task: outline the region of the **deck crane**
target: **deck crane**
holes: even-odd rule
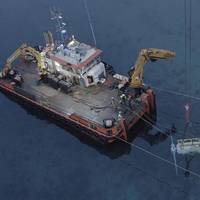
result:
[[[45,64],[43,52],[40,53],[40,52],[29,46],[25,43],[24,43],[17,49],[15,51],[7,60],[5,66],[3,74],[4,73],[8,73],[5,71],[9,71],[12,67],[12,63],[20,56],[24,56],[24,57],[28,56],[32,56],[35,60],[36,58],[38,68],[41,74],[47,73],[46,72],[46,66]]]
[[[143,86],[144,66],[149,60],[151,61],[155,61],[161,59],[169,59],[175,57],[176,53],[168,50],[167,50],[151,48],[147,49],[143,49],[141,50],[136,62],[129,72],[130,80],[130,86],[134,88],[135,89],[139,89],[143,88]]]

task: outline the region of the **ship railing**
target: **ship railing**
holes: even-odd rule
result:
[[[195,145],[193,146],[197,145],[200,146],[200,138],[191,138],[189,139],[181,139],[177,140],[177,145],[184,146],[192,146]]]
[[[93,129],[93,130],[98,132],[105,136],[112,137],[114,135],[115,135],[120,132],[121,128],[119,123],[118,125],[111,127],[113,128],[105,128],[102,124],[95,122],[94,122],[89,119],[85,117],[81,117],[77,114],[76,113],[72,113],[69,117],[81,124],[88,127],[89,128]]]

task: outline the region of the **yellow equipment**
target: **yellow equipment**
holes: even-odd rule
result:
[[[25,44],[23,44],[8,58],[6,62],[6,66],[4,66],[8,69],[10,69],[12,65],[13,62],[20,56],[25,56],[30,55],[34,57],[37,61],[37,65],[39,70],[42,74],[46,73],[46,68],[44,60],[44,55],[42,55],[43,53],[38,52],[38,51],[24,43]]]
[[[176,56],[175,52],[172,52],[167,50],[150,48],[148,49],[142,49],[133,68],[131,69],[130,73],[131,81],[130,83],[131,87],[136,88],[142,88],[143,86],[144,66],[149,60],[154,61],[158,60],[159,59],[168,59]]]

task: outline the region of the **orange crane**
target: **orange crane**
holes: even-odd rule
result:
[[[134,66],[133,66],[129,72],[130,78],[130,86],[136,89],[139,89],[143,87],[144,86],[143,82],[144,72],[144,66],[149,60],[154,61],[161,59],[167,59],[175,57],[176,53],[168,50],[158,49],[152,48],[148,48],[150,49],[143,49],[141,50],[139,55]]]
[[[38,68],[41,74],[42,74],[46,73],[47,69],[46,65],[44,60],[45,52],[41,52],[41,53],[33,48],[29,46],[25,43],[24,43],[17,49],[15,51],[7,60],[3,71],[3,74],[5,74],[12,68],[12,64],[19,56],[23,56],[28,58],[28,56],[32,56],[35,60],[36,58]]]

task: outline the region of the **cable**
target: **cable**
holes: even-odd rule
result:
[[[129,145],[134,147],[152,156],[153,157],[158,159],[164,162],[174,166],[174,163],[171,161],[164,158],[149,151],[135,144],[129,142],[117,136],[115,136],[115,138],[123,142],[128,144]],[[185,168],[177,164],[177,168],[182,169],[180,170],[191,172],[189,173],[199,178],[200,180],[200,174],[197,173],[191,170]]]
[[[185,50],[184,48],[185,52],[185,56],[184,54],[185,60],[185,68],[187,64],[187,0],[184,0],[184,18],[185,16],[184,23],[184,27],[185,31],[184,29],[185,37],[184,36],[185,41]],[[186,85],[186,92],[187,90],[187,83]],[[187,80],[187,75],[186,78]]]
[[[162,160],[162,161],[174,166],[174,163],[173,162],[166,159],[151,152],[141,147],[127,141],[117,136],[115,136],[115,138],[124,142],[130,145],[135,147],[140,150],[150,155],[155,158]],[[197,173],[191,170],[185,168],[177,164],[176,163],[176,167],[184,171],[187,171],[191,173],[189,174],[191,174],[199,178],[200,178],[200,174]],[[150,125],[152,126],[159,131],[163,132],[160,128],[156,126],[142,117],[136,112],[133,111],[134,113],[144,121]]]
[[[189,192],[181,189],[178,187],[171,184],[166,181],[161,179],[161,178],[155,176],[146,171],[145,170],[138,167],[137,167],[131,163],[125,160],[121,160],[122,163],[128,166],[132,166],[130,167],[134,168],[144,174],[148,176],[152,179],[153,179],[162,184],[165,185],[173,190],[175,190],[181,193],[184,193],[185,195],[189,195]]]
[[[189,19],[190,17],[189,26],[189,46],[190,44],[189,49],[189,53],[190,51],[189,56],[189,65],[188,74],[189,72],[188,77],[189,75],[188,79],[189,78],[188,82],[189,88],[188,94],[190,95],[191,81],[191,73],[190,71],[192,63],[192,2],[191,0],[189,1],[190,5],[189,6],[190,12]],[[190,102],[190,99],[189,100]]]
[[[90,15],[87,3],[87,0],[83,0],[84,5],[85,9],[88,19],[88,20],[92,34],[95,46],[97,46],[97,44],[94,30],[91,18],[91,15]]]
[[[183,118],[182,117],[171,114],[168,113],[164,111],[158,111],[161,113],[170,117],[173,117],[178,119],[179,120],[183,121],[185,119]],[[200,121],[193,121],[195,120],[191,121],[191,123],[196,124],[200,124]]]
[[[139,112],[134,111],[135,110],[131,110],[127,105],[127,109],[132,112],[136,115],[147,124],[151,126],[157,130],[157,131],[161,132],[166,135],[169,136],[169,134],[165,133],[161,128],[156,125],[155,125],[149,121],[153,120],[149,117],[150,116],[145,115],[145,119],[143,116],[139,115],[140,110],[141,111],[144,111],[141,109],[139,109]],[[182,133],[176,132],[177,134],[178,135],[182,137],[184,135]],[[167,127],[165,127],[163,128],[167,129]]]
[[[180,92],[172,91],[174,90],[169,90],[157,87],[153,86],[150,87],[157,90],[158,90],[162,92],[164,92],[176,95],[190,98],[200,101],[200,97],[197,97],[190,95]]]
[[[142,120],[149,125],[156,129],[160,132],[163,132],[161,133],[167,136],[171,136],[169,134],[165,133],[165,131],[161,129],[161,128],[156,125],[155,125],[149,121],[151,121],[151,118],[149,116],[145,115],[145,119],[144,117],[139,115],[138,112],[132,111],[136,115]],[[182,134],[180,131],[176,131],[176,135],[180,136],[182,138],[185,134],[185,129],[181,131],[183,132]],[[168,129],[167,127],[164,127],[160,126],[163,128]],[[140,111],[142,111],[141,108]],[[194,135],[194,134],[195,133],[191,134]],[[156,124],[158,124],[157,122]],[[193,133],[193,130],[192,131]]]

